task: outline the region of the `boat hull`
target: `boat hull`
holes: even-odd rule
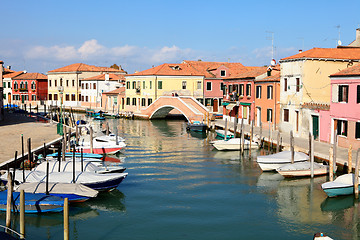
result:
[[[208,127],[206,124],[188,124],[187,126],[187,130],[192,131],[199,132],[203,132],[207,131]]]
[[[282,176],[291,178],[292,177],[307,177],[311,176],[311,171],[309,170],[297,170],[281,171],[277,170],[279,174],[283,175]],[[329,172],[328,171],[327,169],[321,169],[315,170],[314,168],[314,176],[318,176],[325,175]]]
[[[335,197],[345,195],[350,195],[354,193],[354,187],[352,186],[343,186],[345,187],[331,188],[323,189],[326,194],[330,197]]]
[[[291,163],[291,161],[287,161],[289,162],[278,163],[268,162],[258,162],[259,167],[263,170],[261,171],[274,171],[279,168]],[[295,161],[298,162],[305,162],[308,160],[303,160],[301,161]]]

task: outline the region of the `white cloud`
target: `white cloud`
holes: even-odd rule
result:
[[[78,49],[78,51],[80,54],[81,58],[86,59],[93,57],[98,57],[107,53],[107,51],[106,47],[102,46],[103,45],[98,44],[97,40],[93,39],[91,40],[85,41],[83,45]]]
[[[25,57],[31,59],[55,59],[63,61],[70,60],[76,58],[77,58],[77,52],[75,48],[76,47],[70,46],[63,47],[57,46],[48,47],[40,46],[35,46],[30,49],[25,53]]]

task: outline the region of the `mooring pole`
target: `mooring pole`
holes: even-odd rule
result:
[[[359,153],[360,149],[358,149],[356,155],[356,164],[354,176],[354,190],[355,198],[358,199],[359,197],[359,159],[358,161]]]
[[[333,181],[334,180],[333,173],[333,165],[334,167],[333,162],[333,147],[331,146],[329,150],[329,181]]]
[[[348,151],[348,174],[352,172],[352,145],[350,144]]]
[[[293,165],[294,161],[294,154],[295,156],[294,147],[294,141],[293,132],[291,129],[290,134],[290,141],[291,157],[291,162]]]
[[[315,177],[314,176],[314,140],[313,136],[311,132],[309,132],[309,150],[310,160],[310,164],[311,178]]]
[[[224,140],[228,139],[227,138],[227,123],[228,119],[225,119],[225,129]]]
[[[21,190],[20,193],[20,235],[21,233],[20,239],[25,239],[25,194],[24,190]]]
[[[12,198],[13,187],[12,180],[12,173],[10,172],[8,172],[7,181],[7,199],[6,216],[6,226],[7,228],[11,228],[11,217],[12,201],[13,203]]]
[[[68,198],[65,198],[64,201],[64,216],[63,214],[64,218],[64,240],[69,240],[69,209]]]

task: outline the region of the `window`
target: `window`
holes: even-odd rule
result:
[[[75,87],[75,80],[72,80],[72,87]]]
[[[143,81],[143,89],[145,89],[145,85],[146,87],[145,82],[145,81]]]
[[[66,87],[69,87],[69,80],[66,80]]]
[[[22,82],[20,82],[20,89],[23,89],[24,87],[24,83]]]
[[[3,88],[6,88],[6,82],[3,82]]]
[[[82,96],[81,99],[82,102],[84,102],[84,96]]]
[[[158,89],[162,89],[162,81],[158,81]]]
[[[36,89],[36,85],[34,81],[31,83],[31,89],[34,90]]]
[[[16,82],[14,82],[14,90],[17,90],[18,88],[18,83]]]
[[[89,102],[89,96],[85,96],[85,101],[88,102]]]
[[[48,96],[49,100],[52,100],[52,94],[49,94]]]
[[[145,106],[146,104],[146,99],[144,98],[142,98],[141,102],[141,106]]]
[[[151,82],[150,80],[149,85],[150,83],[149,88],[152,89],[152,81]]]
[[[239,94],[240,96],[244,96],[244,86],[245,85],[241,84],[239,86]]]
[[[85,85],[85,89],[88,89],[89,88],[89,84],[87,82]]]
[[[63,80],[64,79],[60,78],[60,86],[63,86]]]
[[[187,82],[186,81],[182,81],[182,89],[186,89]]]
[[[348,100],[348,94],[349,86],[347,85],[339,85],[338,96],[338,102],[346,102],[347,104]]]
[[[8,82],[8,88],[11,88],[11,82]]]
[[[221,70],[220,72],[220,76],[223,77],[227,76],[226,75],[226,71],[225,70]]]
[[[299,92],[300,90],[300,79],[298,78],[296,78],[296,92]]]
[[[202,88],[202,82],[201,81],[197,81],[197,90],[201,90]]]
[[[267,86],[267,99],[272,99],[273,97],[273,87],[271,86]]]
[[[70,100],[70,96],[71,95],[67,94],[65,96],[65,101],[69,101]]]
[[[96,83],[93,83],[93,89],[96,89]]]
[[[242,106],[242,118],[247,119],[248,115],[248,107],[244,106]]]
[[[288,87],[287,84],[288,86],[287,82],[287,78],[284,78],[284,91],[286,92]]]
[[[246,96],[251,96],[251,84],[246,84]]]
[[[126,83],[126,89],[130,89],[130,82],[128,80]]]
[[[126,105],[130,105],[130,98],[128,96],[126,99]]]
[[[36,95],[32,95],[31,97],[32,101],[36,101]]]
[[[25,84],[25,88],[27,91],[28,87],[28,82],[26,80]]]
[[[261,86],[256,86],[256,98],[259,99],[261,98]]]
[[[132,84],[132,89],[136,89],[136,81],[133,81]]]
[[[50,78],[48,82],[49,83],[49,87],[51,87],[52,86]]]
[[[359,139],[360,137],[360,122],[356,122],[355,137],[357,139]]]
[[[347,121],[345,120],[337,120],[337,135],[347,136]]]
[[[289,122],[289,110],[288,109],[284,109],[283,112],[283,121],[285,122]]]
[[[267,109],[267,120],[268,122],[272,122],[272,109]]]
[[[81,89],[84,89],[84,85],[85,86],[83,82],[81,85]]]
[[[135,106],[136,106],[136,98],[133,98],[132,101],[132,105]]]
[[[75,94],[72,94],[71,97],[71,101],[75,101]]]
[[[357,85],[357,103],[360,103],[360,85]]]
[[[151,105],[152,103],[152,98],[149,98],[148,101],[148,105]]]
[[[211,91],[212,89],[212,83],[211,82],[207,82],[206,85],[206,89],[207,91]]]
[[[58,99],[58,95],[56,94],[54,94],[54,100],[57,101]]]

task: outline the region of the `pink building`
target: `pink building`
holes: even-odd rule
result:
[[[344,147],[349,147],[351,144],[354,150],[360,147],[360,64],[348,68],[330,76],[331,81],[332,93],[331,95],[332,99],[330,106],[330,112],[331,124],[331,128],[328,128],[328,133],[332,140],[335,132],[336,132],[339,146]]]

